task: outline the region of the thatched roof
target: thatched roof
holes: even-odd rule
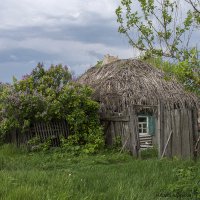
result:
[[[170,81],[165,79],[165,74],[160,70],[150,65],[139,60],[131,59],[125,59],[123,60],[119,60],[100,67],[92,67],[84,74],[78,79],[78,82],[84,84],[91,86],[94,90],[94,99],[101,102],[101,107],[107,109],[117,109],[117,107],[126,107],[130,105],[158,105],[159,101],[165,102],[165,105],[172,107],[176,106],[179,107],[196,107],[198,103],[198,99],[195,95],[185,91],[184,87],[180,84],[173,77]]]

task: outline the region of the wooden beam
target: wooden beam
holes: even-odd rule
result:
[[[171,131],[168,138],[166,143],[162,154],[161,157],[162,159],[164,157],[166,150],[167,147],[171,138],[173,131]]]
[[[101,120],[106,121],[121,122],[126,122],[130,121],[130,117],[128,116],[110,116],[108,115],[106,116],[107,115],[100,117]]]
[[[161,102],[159,102],[158,109],[158,118],[157,133],[157,139],[158,151],[158,155],[160,158],[161,154],[161,130],[162,132],[161,123],[161,115],[162,109]]]
[[[198,146],[200,141],[200,136],[199,136],[195,144],[195,152],[199,151],[198,150]]]
[[[136,116],[137,118],[135,111],[136,110],[133,110],[132,106],[129,110],[130,121],[128,122],[129,130],[131,145],[130,144],[132,155],[133,155],[137,157],[138,157],[138,149],[139,151],[138,146],[139,145],[138,142],[139,144],[138,138],[139,138],[138,134],[139,134],[136,127],[137,127],[136,120]]]
[[[137,106],[147,108],[153,107],[157,108],[159,106],[157,105],[144,105],[136,104],[132,104],[132,106]]]

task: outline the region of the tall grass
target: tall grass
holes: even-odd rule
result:
[[[159,197],[159,192],[169,184],[176,180],[173,170],[177,168],[198,165],[191,161],[169,160],[159,160],[156,158],[142,160],[142,159],[137,160],[126,154],[113,153],[111,150],[97,155],[90,156],[82,155],[76,157],[61,151],[30,153],[15,148],[11,146],[2,146],[0,149],[0,200],[15,200],[37,200],[47,199],[54,200],[70,199],[75,200],[140,200],[171,199],[173,198]]]

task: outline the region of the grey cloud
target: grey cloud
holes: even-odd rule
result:
[[[119,46],[124,45],[122,42],[122,40],[120,40],[119,33],[117,33],[117,29],[116,28],[109,25],[109,24],[104,23],[100,25],[88,25],[84,27],[72,27],[65,31],[68,33],[73,40],[78,40],[87,43],[100,43],[109,45],[114,46]]]
[[[84,14],[85,23],[81,24],[71,23],[66,22],[65,24],[60,24],[53,26],[49,26],[41,27],[43,26],[24,27],[18,28],[11,30],[2,30],[0,33],[0,37],[5,37],[13,39],[22,40],[26,38],[33,38],[37,37],[44,38],[49,38],[58,40],[70,40],[79,41],[87,43],[99,43],[114,46],[124,46],[124,41],[120,35],[117,30],[117,23],[112,20],[105,19],[94,13],[90,12],[91,13]],[[55,16],[56,20],[58,17]],[[54,16],[50,17],[54,18]]]
[[[13,49],[5,51],[0,51],[0,63],[9,62],[29,62],[33,60],[42,61],[46,60],[55,59],[56,57],[56,56],[48,54],[47,54],[37,51],[29,49],[23,49],[19,48],[21,49]]]
[[[79,41],[87,43],[100,43],[113,46],[124,46],[124,41],[123,41],[121,36],[120,35],[117,31],[117,27],[113,26],[108,23],[107,24],[103,22],[101,23],[103,24],[96,24],[81,26],[68,25],[60,27],[47,28],[37,27],[20,28],[7,32],[9,31],[1,31],[0,36],[0,37],[4,37],[12,39],[20,40],[24,40],[26,38],[33,38],[37,37],[44,38],[49,38],[59,40],[72,40]]]
[[[116,19],[113,18],[113,15],[109,15],[105,16],[94,11],[87,12],[80,10],[80,15],[75,16],[71,15],[46,13],[37,17],[42,18],[42,20],[31,25],[31,23],[22,23],[23,26],[17,24],[9,27],[9,30],[1,27],[0,36],[2,47],[4,46],[0,52],[0,81],[11,81],[13,75],[19,78],[23,75],[31,72],[38,62],[43,62],[47,67],[53,64],[57,64],[59,63],[70,66],[70,68],[77,75],[81,74],[92,65],[94,65],[98,60],[102,59],[104,54],[109,53],[116,55],[121,55],[125,56],[130,55],[129,47],[127,46],[127,42],[117,31],[117,26]],[[44,18],[47,20],[45,24]]]
[[[90,56],[95,57],[99,59],[100,61],[102,59],[104,55],[95,51],[88,51],[89,55],[92,55]]]

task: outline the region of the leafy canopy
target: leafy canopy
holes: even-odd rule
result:
[[[70,141],[74,144],[81,145],[91,145],[92,150],[99,147],[103,143],[102,132],[99,122],[98,114],[99,104],[91,99],[92,91],[89,87],[78,84],[72,81],[72,77],[67,67],[63,67],[62,65],[52,65],[47,71],[40,62],[37,67],[28,75],[24,76],[22,80],[18,80],[14,79],[13,85],[2,90],[0,96],[1,108],[1,121],[0,126],[1,134],[5,134],[14,128],[18,128],[23,132],[30,128],[34,122],[41,121],[49,122],[53,120],[66,120],[70,126],[71,132],[70,130],[72,140]]]
[[[188,62],[188,60],[187,60],[173,64],[167,61],[165,61],[160,57],[156,57],[158,58],[150,58],[143,60],[146,62],[154,66],[155,67],[160,69],[165,72],[165,79],[170,80],[171,77],[174,76],[178,79],[177,80],[183,84],[187,90],[191,91],[195,93],[199,96],[200,96],[200,63],[199,61],[194,64]]]
[[[128,39],[130,44],[134,47],[141,51],[145,52],[146,55],[150,56],[155,55],[159,56],[172,58],[177,60],[182,61],[190,58],[190,54],[197,48],[191,46],[190,41],[192,34],[194,30],[198,30],[196,26],[196,16],[193,11],[192,6],[188,6],[187,10],[181,8],[181,1],[173,0],[160,0],[156,1],[152,0],[138,0],[133,2],[130,0],[121,0],[121,4],[116,10],[117,20],[119,24],[119,32],[125,35]]]

